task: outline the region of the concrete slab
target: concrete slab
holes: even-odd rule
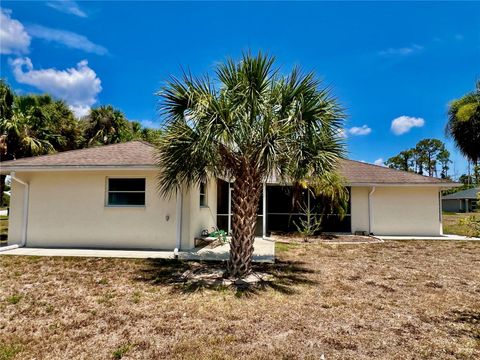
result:
[[[441,236],[380,236],[376,235],[375,237],[385,241],[390,240],[426,240],[455,241],[480,241],[480,238],[476,238],[450,234],[445,234]]]
[[[56,257],[60,256],[69,257],[89,257],[112,258],[165,258],[163,259],[173,258],[173,251],[158,251],[136,250],[120,250],[98,249],[81,249],[59,248],[32,248],[24,247],[0,252],[0,256],[7,255],[34,256],[41,256]]]
[[[126,250],[100,249],[80,249],[58,248],[14,248],[0,252],[0,256],[8,255],[27,256],[54,256],[77,257],[124,258],[146,258],[173,259],[174,255],[173,251]],[[217,260],[228,260],[229,256],[229,243],[212,249],[203,248],[186,251],[182,251],[178,254],[180,259],[191,260]],[[253,260],[255,262],[273,262],[275,257],[275,245],[274,241],[260,238],[255,238]]]
[[[212,249],[206,248],[199,249],[198,251],[187,252],[183,252],[179,254],[179,258],[191,260],[228,260],[229,256],[230,247],[228,243],[221,246],[216,247]],[[260,238],[256,238],[254,243],[254,247],[253,262],[273,262],[275,257],[275,243],[273,240]]]

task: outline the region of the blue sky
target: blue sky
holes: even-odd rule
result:
[[[447,102],[473,89],[475,79],[480,77],[480,3],[414,2],[325,3],[321,2],[206,2],[108,2],[2,1],[1,75],[19,92],[48,92],[66,100],[79,115],[85,113],[89,107],[101,104],[112,104],[124,111],[129,119],[142,121],[145,125],[158,126],[157,99],[154,93],[170,75],[179,75],[183,66],[196,74],[211,72],[216,64],[229,55],[237,59],[243,50],[262,50],[274,55],[285,73],[296,63],[306,70],[313,70],[332,88],[349,114],[346,130],[350,158],[372,162],[389,157],[427,137],[444,138]],[[451,142],[447,141],[458,176],[465,168],[465,162],[454,148]]]

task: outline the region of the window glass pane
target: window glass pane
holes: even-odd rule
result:
[[[204,182],[200,183],[200,206],[207,206],[206,199],[206,183],[202,183]]]
[[[128,193],[114,192],[108,194],[108,205],[122,205],[141,206],[145,205],[145,192],[133,193]]]
[[[123,179],[120,179],[110,178],[109,181],[109,191],[145,191],[145,179],[143,178],[134,179],[136,178]]]

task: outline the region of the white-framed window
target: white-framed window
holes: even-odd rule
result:
[[[145,206],[145,198],[146,178],[107,178],[107,187],[106,206],[113,207],[141,207]]]
[[[207,186],[206,182],[201,182],[199,188],[199,199],[200,207],[207,207]]]

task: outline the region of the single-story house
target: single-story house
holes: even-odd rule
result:
[[[442,197],[442,206],[444,211],[453,212],[472,212],[478,210],[478,195],[480,192],[480,188],[472,188],[469,189],[446,195]]]
[[[158,192],[157,176],[159,171],[155,159],[155,148],[146,142],[132,141],[125,143],[63,152],[55,154],[9,161],[1,163],[1,173],[11,175],[12,183],[8,243],[31,247],[112,248],[135,249],[190,249],[194,247],[194,241],[205,229],[210,230],[217,227],[229,231],[231,227],[231,183],[213,178],[197,187],[183,190],[169,198],[161,197]],[[341,160],[340,171],[347,180],[350,196],[348,212],[342,220],[334,213],[325,219],[324,231],[353,233],[360,231],[378,235],[400,235],[437,236],[442,234],[441,190],[458,185],[439,179],[349,160]],[[265,235],[273,232],[295,229],[292,219],[302,215],[291,210],[291,188],[271,179],[264,184],[258,215],[257,235]]]

